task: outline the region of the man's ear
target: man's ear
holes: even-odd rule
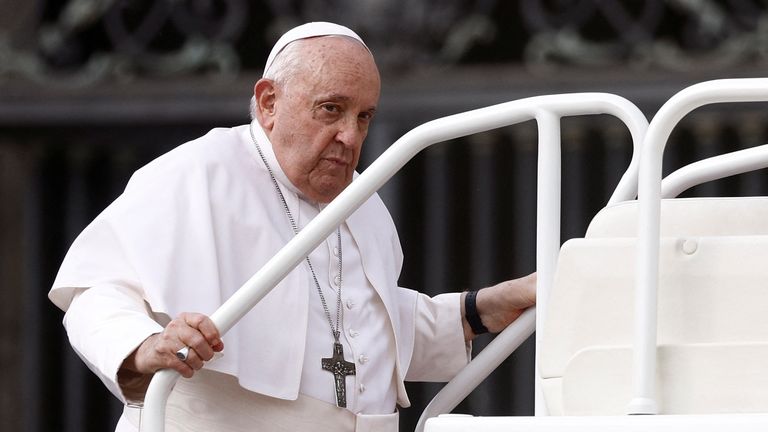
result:
[[[256,103],[255,110],[256,117],[264,129],[271,130],[274,122],[276,95],[276,88],[275,84],[272,80],[261,78],[254,86],[254,94]]]

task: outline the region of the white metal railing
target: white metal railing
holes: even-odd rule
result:
[[[572,94],[540,96],[504,103],[438,119],[424,124],[412,130],[399,139],[376,160],[348,187],[221,306],[210,317],[223,336],[231,328],[339,225],[403,166],[420,151],[433,144],[534,119],[538,121],[539,129],[537,255],[538,286],[536,326],[543,324],[543,314],[556,265],[560,242],[560,116],[607,114],[615,115],[628,126],[635,146],[629,168],[620,181],[610,203],[633,198],[636,192],[636,180],[639,161],[639,149],[648,125],[647,120],[637,107],[625,99],[614,95],[602,93],[576,93]],[[164,431],[165,405],[179,374],[172,370],[166,369],[157,372],[151,382],[146,395],[142,428],[145,432],[159,432]],[[541,415],[544,406],[540,389],[537,393],[537,409]],[[526,322],[533,313],[529,313],[521,323]]]
[[[656,300],[658,280],[660,205],[661,197],[673,197],[690,187],[700,183],[768,166],[768,149],[764,146],[718,156],[694,163],[675,172],[661,181],[661,163],[666,142],[674,126],[690,111],[707,104],[734,102],[768,102],[768,78],[747,79],[717,80],[694,85],[678,93],[663,106],[652,120],[643,143],[639,181],[639,206],[638,245],[635,269],[636,275],[635,322],[632,399],[628,407],[628,414],[655,414],[658,410],[655,398],[656,338]],[[656,432],[686,430],[718,431],[726,427],[741,431],[763,431],[768,427],[768,414],[656,415],[648,416],[570,416],[541,418],[529,417],[451,417],[434,419],[427,424],[430,431],[452,432],[476,430],[491,431],[525,430],[530,431],[551,431],[555,430],[584,431],[651,430]]]
[[[577,111],[570,106],[566,109],[557,110],[550,106],[546,113],[539,111],[536,116],[539,132],[539,148],[537,198],[537,267],[538,277],[536,314],[530,310],[499,335],[464,369],[441,390],[426,407],[417,424],[416,432],[422,432],[427,419],[452,410],[505,359],[538,328],[542,328],[546,315],[546,309],[556,267],[560,243],[560,116],[595,114],[595,112]],[[602,111],[620,118],[628,127],[633,140],[633,155],[629,165],[609,201],[609,205],[634,198],[637,192],[636,185],[638,176],[640,144],[643,140],[648,123],[643,114],[634,105],[620,98],[624,103],[615,107],[620,110]],[[540,385],[537,353],[536,370],[536,415],[547,415]],[[585,98],[582,102],[585,108],[589,106],[590,101]]]
[[[422,432],[428,419],[451,411],[463,400],[494,370],[514,351],[533,334],[536,324],[536,307],[527,310],[514,322],[498,335],[464,368],[449,382],[444,386],[425,408],[418,421],[415,431]]]
[[[699,184],[743,173],[768,167],[768,144],[758,146],[711,157],[687,165],[675,171],[664,178],[661,183],[661,198],[674,198],[686,190]]]
[[[672,129],[683,117],[693,110],[702,106],[715,103],[768,101],[768,78],[750,78],[709,81],[691,86],[679,92],[665,103],[651,121],[643,143],[638,188],[639,214],[635,285],[636,289],[633,367],[633,397],[628,406],[628,414],[656,414],[658,410],[655,394],[657,316],[657,292],[659,263],[661,178],[663,152]]]

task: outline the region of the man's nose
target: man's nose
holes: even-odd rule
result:
[[[367,128],[361,125],[358,121],[357,117],[349,116],[339,123],[339,128],[336,135],[336,139],[346,147],[350,148],[354,148],[360,145],[364,139],[367,133]]]

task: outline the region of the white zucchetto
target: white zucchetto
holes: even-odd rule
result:
[[[336,35],[349,37],[358,41],[370,51],[359,35],[350,29],[344,26],[328,22],[311,22],[293,28],[282,35],[274,45],[269,55],[264,68],[264,74],[265,76],[278,54],[289,44],[295,41],[315,37]]]

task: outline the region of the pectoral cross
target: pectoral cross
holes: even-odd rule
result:
[[[344,360],[343,349],[342,345],[338,342],[334,342],[333,356],[330,358],[321,358],[322,369],[333,373],[335,380],[335,388],[337,403],[337,407],[346,407],[346,396],[345,377],[348,375],[355,375],[355,364]]]

